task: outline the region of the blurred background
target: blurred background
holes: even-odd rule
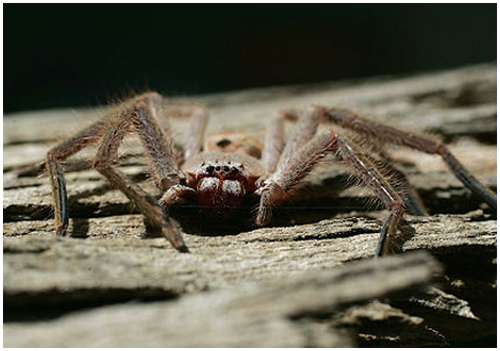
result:
[[[189,95],[275,85],[308,83],[393,74],[406,74],[496,60],[496,4],[400,5],[332,4],[310,5],[291,4],[273,5],[258,4],[236,5],[167,4],[159,5],[62,5],[4,4],[4,112],[66,106],[103,104],[114,98],[151,88],[167,95]]]

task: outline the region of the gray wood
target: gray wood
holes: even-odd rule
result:
[[[137,303],[112,307],[102,307],[99,311],[75,313],[48,324],[35,324],[30,326],[14,323],[6,326],[4,333],[7,347],[24,347],[36,345],[40,347],[244,347],[343,347],[352,345],[349,337],[318,322],[310,321],[306,318],[335,309],[343,305],[363,302],[372,298],[417,288],[432,280],[433,276],[441,271],[436,261],[424,253],[389,257],[379,260],[375,266],[370,260],[327,271],[310,273],[257,285],[253,284],[188,296],[173,302],[159,302],[146,305]]]

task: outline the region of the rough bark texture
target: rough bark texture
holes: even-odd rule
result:
[[[439,266],[429,255],[413,254],[380,260],[376,266],[369,260],[330,271],[309,273],[294,277],[275,279],[267,284],[242,284],[232,289],[223,289],[182,298],[174,302],[158,302],[146,305],[137,303],[112,307],[104,307],[92,313],[73,314],[54,322],[49,326],[42,324],[31,326],[28,331],[22,324],[8,325],[8,333],[12,333],[14,342],[11,346],[80,346],[84,347],[111,346],[149,346],[214,347],[222,345],[230,347],[247,346],[350,346],[351,342],[349,338],[321,323],[301,320],[326,313],[346,304],[362,303],[376,296],[383,296],[411,288],[417,289],[432,279],[433,275],[439,273]],[[378,283],[382,278],[386,284]]]
[[[496,342],[496,216],[450,174],[439,158],[404,149],[390,150],[419,193],[433,216],[408,218],[416,233],[403,244],[404,251],[430,251],[371,261],[384,212],[374,205],[367,211],[364,205],[374,199],[367,190],[346,186],[347,170],[329,162],[323,163],[300,188],[295,199],[276,212],[271,228],[252,229],[242,224],[229,224],[224,228],[207,228],[190,208],[173,212],[183,229],[191,254],[177,254],[163,238],[142,239],[143,221],[124,195],[110,188],[94,170],[67,173],[71,220],[68,238],[54,238],[51,211],[51,194],[48,178],[28,174],[25,167],[43,159],[50,145],[100,117],[106,108],[89,110],[55,110],[12,115],[4,119],[4,338],[6,346],[344,346],[494,346]],[[193,100],[204,102],[212,112],[208,133],[240,129],[261,136],[266,122],[278,109],[316,104],[350,108],[382,122],[409,130],[436,134],[449,143],[451,151],[485,184],[496,192],[496,67],[490,64],[405,78],[391,78],[310,86],[270,88],[199,97]],[[127,145],[122,169],[147,190],[156,193],[148,179],[139,147],[133,137]],[[172,121],[180,143],[185,137],[186,120]]]

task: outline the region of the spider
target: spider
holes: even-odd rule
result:
[[[349,167],[362,185],[370,189],[389,211],[381,228],[375,256],[392,253],[391,241],[406,224],[404,217],[405,212],[420,215],[426,215],[425,209],[404,175],[391,167],[381,149],[373,148],[376,143],[401,145],[427,153],[439,155],[458,179],[496,211],[496,195],[484,186],[453,156],[445,145],[437,141],[365,119],[350,111],[319,106],[313,106],[303,110],[284,110],[269,121],[261,156],[258,147],[247,147],[243,135],[229,134],[217,143],[211,143],[203,150],[204,134],[208,120],[208,110],[196,105],[170,103],[158,93],[150,92],[132,98],[118,105],[103,118],[48,151],[46,163],[53,192],[55,215],[55,230],[58,235],[66,235],[69,215],[62,161],[92,144],[99,146],[92,166],[106,178],[112,186],[124,193],[143,215],[146,223],[157,230],[180,252],[189,252],[178,228],[170,218],[169,209],[175,204],[192,201],[213,218],[225,219],[233,214],[247,196],[256,195],[260,198],[254,221],[258,227],[270,223],[273,209],[288,200],[296,187],[328,153]],[[152,178],[162,194],[159,199],[149,195],[115,167],[119,146],[128,133],[136,133],[142,142]],[[189,134],[181,156],[175,147],[171,131],[166,122],[162,127],[160,121],[168,122],[165,117],[182,114],[190,119]],[[326,120],[350,132],[352,136],[338,134],[333,127],[323,133],[317,133],[319,123]],[[284,123],[287,119],[296,121],[297,125],[291,137],[285,141]],[[407,191],[402,192],[387,173],[398,174],[399,184],[405,185]]]

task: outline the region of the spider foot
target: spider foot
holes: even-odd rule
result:
[[[144,222],[145,229],[143,233],[139,235],[139,238],[144,239],[151,239],[155,238],[164,237],[168,240],[177,251],[184,253],[188,253],[190,252],[182,237],[181,232],[176,224],[172,223],[172,226],[159,226],[150,222],[145,217]]]
[[[271,180],[263,181],[260,188],[256,190],[256,194],[260,195],[260,203],[257,214],[256,221],[257,226],[264,226],[270,223],[272,216],[272,209],[280,203],[286,198],[286,194],[282,187],[278,185],[278,184]]]
[[[400,254],[404,252],[403,247],[405,243],[414,237],[416,233],[415,228],[412,227],[405,219],[401,219],[398,226],[398,230],[391,235],[387,235],[385,241],[379,243],[374,257],[380,257],[382,256]]]
[[[56,227],[56,236],[59,237],[63,237],[67,236],[67,230],[68,226],[67,224],[63,224]]]
[[[163,235],[162,232],[161,228],[151,228],[153,229],[149,229],[145,230],[142,234],[137,235],[138,238],[147,240],[148,239],[152,239],[164,237],[164,233]],[[190,251],[180,235],[174,240],[170,241],[176,250],[182,253],[189,253]]]
[[[182,253],[190,253],[189,249],[185,243],[179,230],[171,230],[173,229],[167,227],[163,227],[162,230],[163,235],[164,235],[176,250]]]

